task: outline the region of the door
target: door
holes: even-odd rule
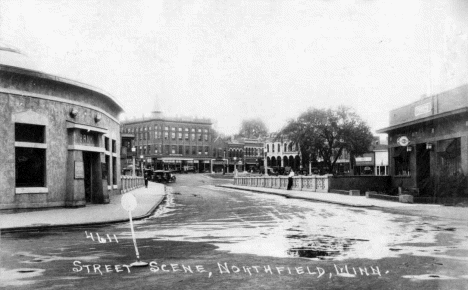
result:
[[[88,203],[92,202],[93,198],[93,172],[92,155],[88,152],[83,152],[84,177],[85,201]]]
[[[424,196],[432,196],[432,183],[430,171],[430,154],[431,150],[426,149],[426,144],[425,143],[421,144],[417,144],[416,149],[416,167],[417,165],[416,172],[417,186],[421,195]]]

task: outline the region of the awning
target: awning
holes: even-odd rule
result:
[[[158,158],[158,160],[164,161],[168,162],[166,161],[192,161],[195,159],[191,158],[175,157],[161,157],[163,158]]]

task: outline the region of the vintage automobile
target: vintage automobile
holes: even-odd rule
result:
[[[176,177],[173,172],[164,170],[157,170],[153,172],[153,181],[161,183],[167,183],[174,182],[176,181]]]

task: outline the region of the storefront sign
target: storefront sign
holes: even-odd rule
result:
[[[75,179],[79,179],[84,178],[84,167],[83,162],[79,161],[75,161],[74,168],[75,175]]]
[[[372,161],[372,157],[357,157],[355,158],[356,162],[370,162]]]
[[[408,145],[410,141],[409,140],[406,136],[402,136],[397,139],[397,143],[401,146],[406,146]]]
[[[426,114],[431,113],[432,109],[432,103],[430,102],[420,105],[416,106],[414,110],[415,117],[416,116],[422,115]]]

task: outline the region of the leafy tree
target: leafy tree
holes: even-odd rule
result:
[[[265,124],[262,120],[258,118],[253,118],[255,119],[247,119],[242,121],[241,127],[237,136],[240,137],[251,138],[255,138],[264,137],[268,134],[268,130]]]
[[[278,133],[277,138],[281,138],[285,137],[299,145],[302,158],[303,165],[308,164],[309,161],[316,162],[320,160],[328,167],[329,172],[333,172],[333,168],[345,149],[350,154],[352,162],[354,162],[354,156],[360,156],[368,151],[373,139],[369,126],[349,107],[341,106],[336,109],[322,109],[310,108],[299,116],[296,120],[290,120],[284,128]]]

